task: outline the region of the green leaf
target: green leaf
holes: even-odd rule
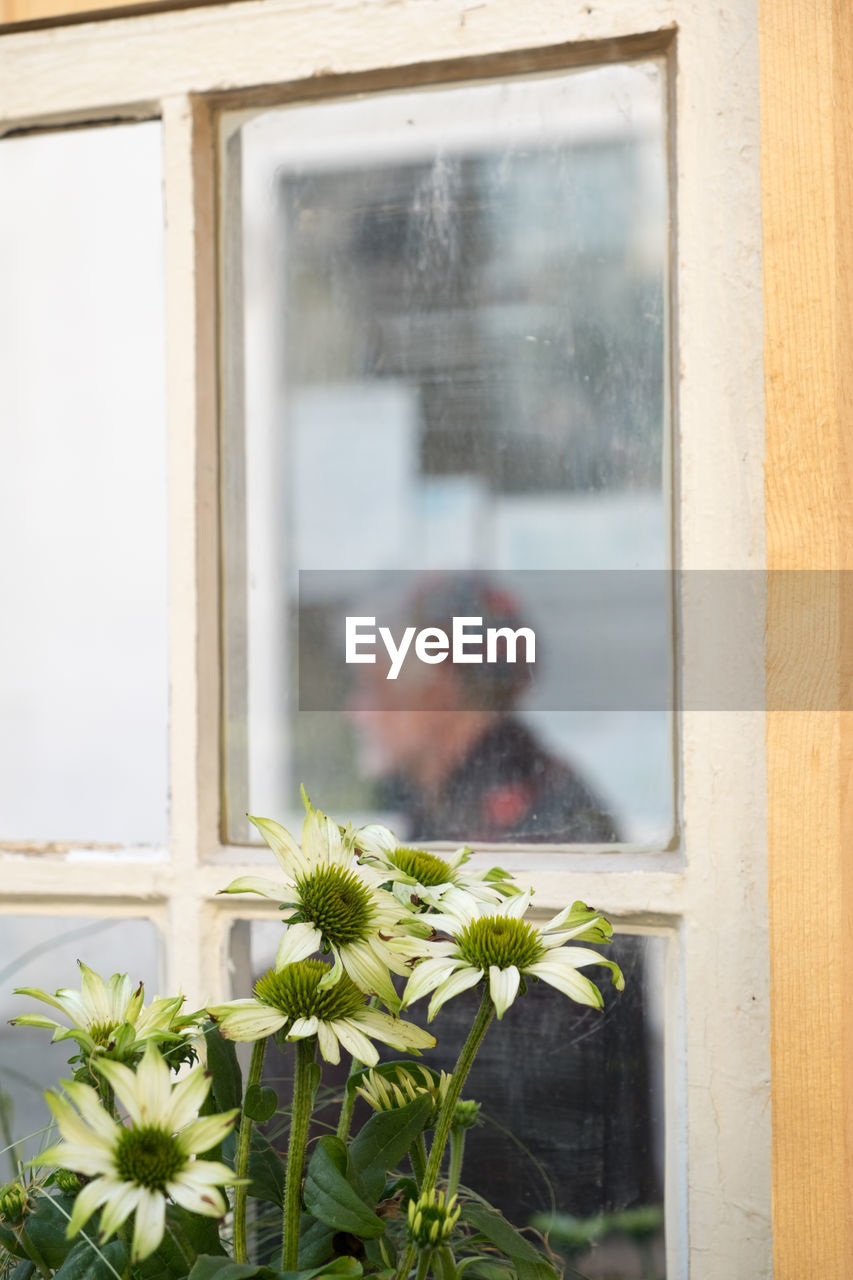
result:
[[[28,1215],[26,1221],[26,1229],[38,1252],[49,1267],[54,1270],[58,1269],[71,1251],[73,1243],[66,1238],[66,1227],[73,1208],[73,1200],[66,1196],[42,1196],[38,1198],[36,1211]]]
[[[243,1106],[245,1114],[254,1121],[261,1123],[268,1121],[275,1113],[278,1106],[278,1096],[272,1087],[255,1084],[250,1084],[247,1089]]]
[[[263,1277],[267,1280],[276,1274],[270,1268],[249,1263],[236,1263],[232,1259],[202,1255],[198,1257],[189,1274],[188,1280],[238,1280],[247,1280],[251,1277]]]
[[[300,1217],[300,1232],[298,1256],[298,1263],[303,1267],[315,1267],[324,1263],[334,1256],[333,1240],[336,1233],[334,1229],[311,1214],[303,1213]]]
[[[531,1242],[524,1237],[497,1211],[484,1203],[469,1203],[463,1205],[461,1217],[513,1261],[520,1280],[557,1280],[557,1273],[544,1256]]]
[[[197,1256],[202,1255],[223,1255],[227,1252],[222,1245],[219,1233],[219,1218],[190,1212],[176,1205],[167,1205],[167,1226],[173,1223]]]
[[[307,1209],[323,1222],[339,1231],[344,1231],[366,1238],[373,1238],[383,1234],[386,1226],[356,1192],[346,1177],[347,1153],[345,1145],[336,1137],[325,1135],[319,1139],[308,1167],[304,1189],[304,1200]]]
[[[256,1130],[252,1134],[249,1167],[250,1184],[248,1190],[248,1196],[283,1208],[285,1172],[282,1159],[264,1136]],[[226,1163],[233,1167],[235,1159],[236,1145],[236,1136],[233,1131],[223,1142],[223,1154]]]
[[[249,1280],[256,1277],[260,1280],[314,1280],[324,1276],[345,1277],[360,1277],[363,1269],[356,1259],[350,1257],[340,1258],[312,1269],[282,1272],[274,1271],[269,1266],[259,1266],[249,1263],[237,1263],[229,1259],[202,1256],[198,1258],[189,1275],[188,1280]]]
[[[92,1243],[84,1240],[74,1246],[63,1264],[55,1274],[54,1280],[115,1280],[115,1274],[122,1275],[127,1262],[127,1249],[122,1241],[113,1240],[102,1246],[96,1246]]]
[[[405,1106],[395,1110],[374,1113],[350,1143],[349,1156],[352,1166],[358,1174],[369,1196],[377,1200],[384,1188],[387,1173],[396,1166],[422,1131],[433,1109],[433,1100],[425,1093]]]
[[[9,1280],[31,1280],[35,1272],[35,1266],[30,1260],[26,1259],[19,1263],[9,1275]]]
[[[234,1043],[225,1039],[214,1025],[205,1032],[206,1037],[208,1069],[212,1076],[211,1093],[216,1102],[218,1111],[227,1111],[241,1106],[243,1093],[242,1073],[237,1057]]]

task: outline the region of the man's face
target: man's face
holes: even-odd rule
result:
[[[452,705],[454,676],[443,667],[404,667],[395,681],[386,679],[387,665],[378,664],[359,668],[355,687],[348,700],[347,716],[357,731],[363,750],[362,767],[369,776],[396,774],[416,776],[425,757],[434,750],[447,730],[448,719],[466,713],[447,709]]]

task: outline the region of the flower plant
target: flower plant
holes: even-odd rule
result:
[[[532,981],[545,981],[574,1002],[601,1009],[602,993],[580,969],[605,964],[617,989],[624,985],[618,966],[584,943],[607,944],[613,929],[601,913],[578,901],[541,925],[528,920],[531,894],[502,870],[472,871],[466,848],[449,858],[401,845],[385,827],[343,828],[305,799],[306,815],[300,843],[272,819],[252,819],[278,863],[279,879],[241,876],[221,892],[259,894],[278,902],[283,932],[273,967],[256,981],[253,994],[185,1015],[181,995],[144,1003],[144,990],[119,973],[105,980],[81,963],[82,990],[18,989],[63,1017],[24,1012],[12,1022],[54,1030],[53,1040],[73,1040],[72,1075],[46,1097],[59,1135],[0,1192],[0,1274],[16,1280],[306,1280],[347,1276],[426,1280],[557,1280],[557,1260],[462,1183],[465,1134],[478,1120],[479,1104],[460,1096],[482,1039]],[[416,1058],[436,1044],[431,1025],[446,1003],[471,987],[480,990],[480,1005],[452,1072],[437,1072]],[[350,1064],[334,1131],[312,1136],[312,1119],[320,1097],[328,1095],[320,1062],[339,1064],[343,1052]],[[286,1107],[262,1076],[268,1050],[292,1058],[293,1095]],[[287,1119],[286,1140],[273,1142],[259,1129],[279,1112]],[[427,1028],[412,1020],[411,1008],[428,996]],[[252,1045],[245,1083],[234,1043]],[[376,1042],[411,1056],[381,1063]],[[371,1108],[363,1124],[352,1123],[357,1096]]]

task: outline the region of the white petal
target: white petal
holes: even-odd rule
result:
[[[376,994],[390,1007],[395,1009],[400,1007],[400,1000],[396,993],[387,968],[381,962],[367,943],[357,943],[340,948],[341,959],[347,973],[359,989],[368,994]]]
[[[107,1239],[117,1231],[137,1206],[140,1198],[140,1187],[128,1182],[117,1182],[109,1198],[104,1201],[105,1205],[100,1222],[100,1239]]]
[[[574,946],[550,950],[542,962],[562,964],[575,968],[580,968],[592,964],[598,964],[613,968],[615,963],[597,951],[586,947]]]
[[[340,1042],[354,1058],[369,1066],[375,1065],[378,1061],[378,1052],[365,1034],[357,1028],[353,1022],[348,1019],[338,1019],[329,1024]]]
[[[530,904],[533,893],[533,889],[528,889],[508,899],[503,901],[501,914],[507,917],[520,919],[524,916]],[[493,914],[489,912],[486,914]]]
[[[79,1116],[67,1100],[60,1095],[52,1092],[45,1094],[48,1104],[59,1125],[63,1138],[89,1145],[95,1137],[107,1147],[112,1148],[120,1135],[120,1127],[102,1107],[94,1090],[81,1083],[68,1081],[64,1084],[69,1097],[78,1106]]]
[[[282,1027],[286,1020],[286,1016],[270,1006],[256,1000],[247,999],[220,1006],[212,1006],[208,1011],[215,1019],[223,1036],[227,1039],[242,1042],[259,1040],[273,1033]]]
[[[300,1039],[312,1036],[318,1033],[319,1022],[317,1016],[309,1016],[311,1017],[295,1019],[292,1024],[288,1032],[287,1039]]]
[[[86,1223],[94,1211],[98,1208],[108,1199],[119,1192],[124,1184],[105,1178],[98,1178],[83,1187],[75,1199],[72,1214],[67,1226],[67,1234],[69,1238],[77,1233]]]
[[[261,877],[251,876],[242,876],[234,880],[224,889],[218,892],[225,894],[245,892],[252,892],[273,900],[283,903],[293,898],[293,887]]]
[[[323,990],[327,990],[336,985],[340,980],[344,972],[343,965],[339,951],[336,950],[332,952],[333,958],[333,964],[321,979],[318,985],[318,989]]]
[[[96,1068],[110,1084],[121,1101],[134,1124],[140,1124],[145,1123],[143,1109],[138,1097],[138,1083],[136,1075],[126,1065],[103,1059],[96,1059],[95,1064]]]
[[[223,1217],[227,1208],[223,1196],[215,1187],[206,1185],[202,1186],[196,1185],[195,1181],[187,1179],[186,1181],[176,1180],[169,1182],[166,1186],[167,1192],[177,1204],[190,1212],[213,1217]]]
[[[375,855],[386,855],[396,850],[399,846],[399,841],[391,830],[380,824],[369,824],[355,832],[355,846],[366,854]]]
[[[403,993],[403,1005],[407,1006],[432,991],[442,982],[454,972],[457,962],[452,956],[441,956],[429,958],[420,962],[414,970]]]
[[[428,1007],[428,1020],[431,1022],[445,1002],[475,985],[483,976],[483,970],[467,966],[458,970],[436,990]]]
[[[202,1160],[191,1160],[174,1179],[183,1185],[228,1185],[239,1181],[234,1171],[221,1162]]]
[[[310,922],[302,922],[286,926],[277,950],[275,966],[277,972],[287,965],[307,958],[319,951],[322,945],[322,933]]]
[[[513,1002],[518,991],[520,980],[520,973],[516,965],[511,965],[504,969],[492,965],[489,970],[489,982],[490,994],[499,1020]]]
[[[113,1020],[114,1011],[111,1007],[106,985],[100,975],[80,961],[78,963],[82,973],[81,994],[91,1020],[87,1025],[91,1026],[93,1022],[106,1023]]]
[[[54,1030],[68,1030],[52,1019],[35,1014],[18,1015],[10,1021],[11,1025],[35,1027]]]
[[[323,1022],[319,1022],[317,1032],[319,1046],[321,1054],[325,1061],[335,1064],[340,1063],[340,1050],[338,1041],[331,1027]]]
[[[254,824],[273,853],[286,876],[292,878],[294,871],[298,871],[301,860],[299,846],[291,834],[278,823],[273,820],[250,816],[249,820]]]
[[[13,989],[13,994],[27,996],[48,1004],[60,1011],[67,1014],[67,1009],[62,990],[58,991],[55,995],[51,995],[40,989],[26,987]]]
[[[49,1164],[67,1167],[88,1177],[112,1174],[115,1170],[114,1152],[90,1140],[86,1145],[74,1143],[61,1143],[38,1156],[33,1163]]]
[[[165,1199],[163,1195],[140,1187],[140,1195],[136,1210],[132,1248],[132,1262],[138,1262],[151,1254],[158,1246],[163,1237],[165,1222]]]
[[[136,1070],[135,1101],[142,1117],[142,1123],[162,1125],[163,1117],[168,1113],[171,1100],[172,1077],[169,1068],[155,1047],[149,1044]],[[125,1100],[125,1093],[117,1090],[122,1099]]]
[[[366,1008],[349,1019],[364,1029],[367,1034],[393,1047],[400,1049],[411,1049],[416,1050],[433,1047],[436,1042],[433,1035],[415,1024],[402,1019],[393,1017],[379,1010]]]
[[[240,1109],[235,1109],[229,1112],[200,1117],[186,1125],[177,1136],[177,1140],[182,1150],[193,1155],[204,1153],[220,1143],[231,1130]]]
[[[327,866],[341,861],[342,853],[342,846],[340,834],[337,824],[320,811],[312,808],[306,815],[302,833],[302,852],[310,867]]]
[[[535,963],[527,967],[526,973],[539,977],[576,1002],[595,1008],[603,1008],[603,999],[595,984],[568,965],[551,965],[546,959]]]
[[[162,1120],[163,1128],[173,1133],[181,1129],[196,1116],[210,1089],[212,1081],[203,1066],[198,1066],[185,1077],[173,1086],[170,1101]]]

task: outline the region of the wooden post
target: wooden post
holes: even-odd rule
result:
[[[853,744],[848,656],[853,638],[844,579],[853,567],[853,429],[851,391],[853,357],[853,11],[847,0],[760,0],[763,234],[764,238],[767,540],[768,570],[768,705],[779,699],[786,708],[769,713],[767,736],[769,801],[774,1255],[776,1280],[848,1280],[853,1271],[853,1116],[853,988],[847,968],[853,933],[853,809],[850,784]],[[782,653],[814,654],[815,627],[825,640],[825,661],[784,665]],[[775,574],[784,570],[837,572],[824,573]]]

